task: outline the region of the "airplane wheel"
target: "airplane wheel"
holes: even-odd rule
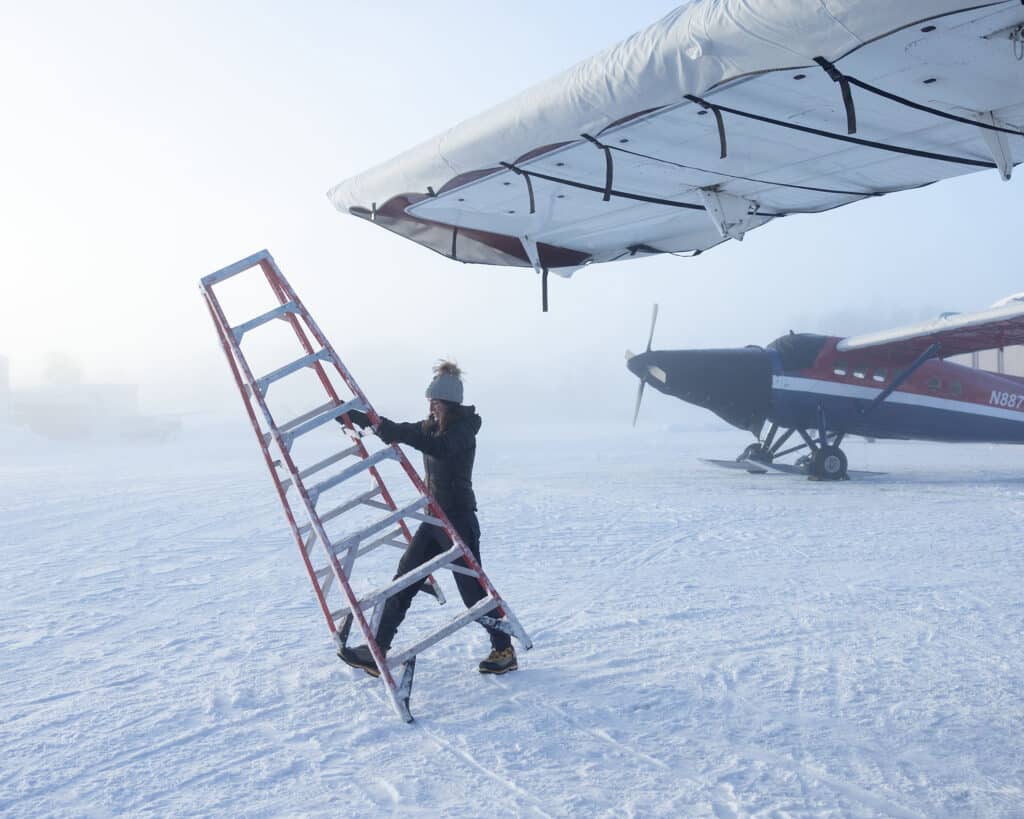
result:
[[[819,480],[842,480],[847,478],[847,458],[841,449],[835,446],[828,445],[820,447],[814,454],[811,463],[811,476]]]
[[[773,459],[771,454],[764,446],[759,443],[755,443],[747,446],[743,452],[736,460],[741,461],[748,460],[760,463],[771,463]]]

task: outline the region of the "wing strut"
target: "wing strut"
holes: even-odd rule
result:
[[[894,391],[908,378],[928,360],[936,356],[941,348],[940,342],[934,342],[923,352],[903,371],[896,376],[891,384],[887,387],[866,406],[860,409],[860,414],[865,417],[869,415]]]

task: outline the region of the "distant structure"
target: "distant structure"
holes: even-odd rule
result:
[[[960,363],[966,363],[975,368],[995,372],[1024,377],[1024,346],[1015,346],[972,353],[968,356],[959,357]]]
[[[987,371],[1015,376],[1024,377],[1024,346],[1019,345],[981,351],[959,356],[951,357],[951,361]],[[1015,302],[1024,302],[1024,293],[1018,293],[1007,297],[995,303],[992,307],[999,307]]]
[[[139,413],[139,385],[129,384],[90,384],[71,381],[15,390],[10,385],[8,360],[0,356],[0,420],[29,428],[34,432],[48,438],[67,441],[94,438],[135,441],[170,440],[180,431],[180,419],[169,416],[149,416]]]

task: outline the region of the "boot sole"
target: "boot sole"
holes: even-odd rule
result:
[[[500,669],[490,669],[480,668],[478,669],[481,674],[500,675],[519,669],[517,665],[513,665]]]
[[[349,666],[356,669],[361,670],[370,676],[376,678],[380,678],[380,671],[375,667],[370,667],[357,663],[351,661],[339,652],[338,657]]]

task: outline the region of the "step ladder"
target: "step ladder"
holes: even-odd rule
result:
[[[528,649],[533,644],[398,445],[385,445],[355,429],[347,414],[354,409],[367,413],[375,429],[381,419],[266,249],[200,279],[200,288],[329,630],[338,654],[345,646],[354,622],[373,655],[391,705],[405,722],[413,721],[409,703],[416,659],[420,652],[465,626],[480,622],[508,633]],[[477,604],[410,645],[383,655],[374,637],[385,600],[415,583],[442,604],[446,601],[432,574],[443,569],[476,577],[487,595]],[[453,542],[449,549],[406,574],[356,593],[366,584],[368,573],[355,574],[356,561],[384,546],[404,549],[412,539],[410,524],[427,523],[444,528]],[[246,276],[248,289],[257,288],[272,308],[240,322],[230,324],[224,306],[225,283],[250,271],[260,271],[270,289]],[[256,331],[275,326],[280,337],[282,323],[287,325],[277,346],[262,350],[264,357],[276,358],[285,347],[294,359],[255,376],[251,360],[242,351],[242,341],[255,342]],[[303,390],[290,391],[285,388],[301,378]],[[282,424],[275,418],[285,410],[293,415]],[[295,413],[296,394],[301,393],[303,411]],[[400,488],[393,494],[384,480]],[[397,561],[390,561],[388,578]],[[273,406],[268,395],[274,387]]]

